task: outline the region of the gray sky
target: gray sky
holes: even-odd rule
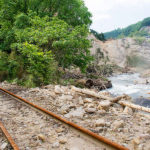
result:
[[[118,28],[119,27],[121,28],[137,22],[142,20],[147,17],[150,17],[150,0],[84,0],[86,5],[93,16],[92,19],[93,23],[91,27],[93,29],[99,32],[105,32],[113,30]]]

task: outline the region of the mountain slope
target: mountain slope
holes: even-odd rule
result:
[[[120,29],[119,27],[118,29],[108,32],[104,33],[105,38],[108,39],[112,38],[114,39],[122,37],[137,36],[148,36],[150,33],[145,31],[146,30],[141,29],[144,27],[150,26],[150,17],[144,19],[143,20],[129,26],[125,28]]]

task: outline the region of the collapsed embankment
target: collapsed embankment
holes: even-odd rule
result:
[[[70,86],[50,85],[39,88],[35,88],[27,89],[6,83],[1,83],[0,86],[6,89],[14,92],[18,95],[46,109],[54,112],[64,117],[68,120],[72,121],[92,131],[109,139],[127,147],[130,149],[143,150],[148,150],[150,147],[150,131],[149,127],[150,123],[150,115],[139,111],[139,110],[128,107],[123,106],[121,102],[125,102],[126,103],[131,104],[131,98],[127,95],[116,98],[112,98],[108,92],[99,92],[93,89],[94,90],[83,89],[77,88]],[[63,136],[64,132],[60,129],[59,131]],[[43,136],[46,138],[46,135]]]

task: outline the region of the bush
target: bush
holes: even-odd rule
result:
[[[23,71],[22,81],[20,82],[27,83],[27,86],[31,86],[29,84],[30,82],[32,86],[37,86],[47,84],[51,82],[55,81],[55,75],[57,68],[57,63],[55,62],[52,54],[51,51],[45,52],[44,52],[37,46],[26,42],[24,43],[19,44],[15,45],[16,44],[12,45],[17,48],[17,49],[20,54],[20,56],[22,60],[22,65],[24,72]],[[30,81],[28,84],[28,80]]]
[[[142,45],[145,40],[145,37],[135,37],[134,39],[138,45]]]

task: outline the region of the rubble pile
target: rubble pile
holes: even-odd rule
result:
[[[71,86],[49,85],[39,88],[34,88],[18,91],[16,94],[40,106],[61,116],[66,119],[86,128],[98,134],[118,143],[130,149],[141,150],[150,150],[150,114],[139,110],[135,108],[129,107],[132,106],[132,99],[128,95],[124,95],[117,97],[113,97],[107,92],[102,92],[104,91],[99,92],[94,89],[88,90],[90,89],[82,89]],[[131,104],[127,106],[121,104],[125,104],[126,103]],[[64,143],[68,141],[63,141],[60,143]],[[56,142],[53,146],[57,146]],[[5,86],[6,90],[7,88],[6,84]]]

